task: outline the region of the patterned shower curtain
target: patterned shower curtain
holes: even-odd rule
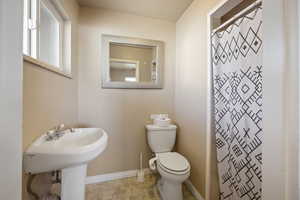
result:
[[[212,35],[212,55],[214,83],[214,111],[215,131],[217,155],[220,189],[220,200],[256,200],[261,199],[262,187],[261,189],[262,177],[261,169],[262,163],[262,138],[263,134],[262,125],[262,45],[262,7],[257,7],[247,15],[241,18],[221,32],[217,32]]]

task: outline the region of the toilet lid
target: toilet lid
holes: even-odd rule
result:
[[[178,153],[174,152],[170,152],[166,153],[162,153],[158,155],[158,159],[160,164],[164,167],[172,171],[179,172],[186,171],[190,166],[190,165],[186,158]]]

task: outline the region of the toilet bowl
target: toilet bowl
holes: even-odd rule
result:
[[[156,157],[149,161],[149,166],[150,164],[152,170],[156,170],[161,175],[161,179],[158,181],[157,186],[161,196],[163,200],[183,200],[182,187],[182,183],[187,180],[190,174],[190,165],[186,158],[178,153],[174,152],[168,152],[166,153],[160,153],[156,154]],[[153,166],[153,160],[155,165]]]
[[[147,133],[147,140],[150,147],[153,153],[155,153],[155,157],[149,160],[150,169],[155,170],[161,175],[161,177],[157,184],[158,189],[163,200],[183,200],[182,187],[182,183],[187,180],[190,174],[190,165],[188,161],[185,157],[180,154],[176,152],[172,152],[176,139],[176,134],[177,126],[172,124],[167,124],[163,126],[154,123],[152,124],[146,125]],[[161,114],[156,117],[160,118]],[[153,120],[155,121],[155,117]]]

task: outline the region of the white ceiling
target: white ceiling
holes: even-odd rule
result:
[[[177,21],[181,15],[191,3],[194,0],[77,0],[81,6],[99,7],[124,12],[126,12],[138,15],[156,18],[163,19],[171,21]]]

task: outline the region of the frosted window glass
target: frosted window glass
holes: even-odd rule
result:
[[[59,51],[59,46],[60,44],[59,39],[59,35],[60,29],[59,22],[55,17],[50,11],[50,10],[41,3],[40,12],[40,32],[39,36],[40,48],[39,50],[40,54],[40,60],[47,63],[57,67],[59,67],[60,64],[59,59],[60,52]]]

